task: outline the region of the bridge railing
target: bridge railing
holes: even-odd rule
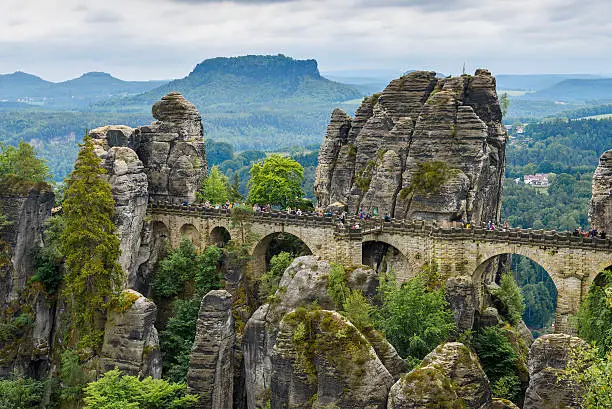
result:
[[[399,234],[413,234],[426,235],[432,237],[452,239],[466,239],[526,243],[539,243],[564,247],[580,247],[610,250],[612,246],[609,238],[573,236],[570,232],[562,232],[513,228],[498,230],[489,230],[483,227],[471,226],[469,228],[457,226],[451,227],[441,227],[431,222],[416,220],[391,219],[387,221],[381,218],[362,219],[355,217],[346,217],[341,227],[338,216],[326,214],[321,216],[316,213],[305,212],[301,215],[293,214],[282,211],[272,211],[270,212],[253,212],[253,218],[262,222],[277,223],[285,223],[316,227],[333,227],[336,234],[356,239],[365,235],[386,233]],[[174,202],[157,200],[149,202],[149,208],[155,212],[217,218],[231,218],[231,210],[218,209],[196,204],[189,204],[185,205]]]

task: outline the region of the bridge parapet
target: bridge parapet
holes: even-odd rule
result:
[[[342,229],[338,228],[333,216],[320,216],[310,213],[299,215],[274,211],[272,212],[255,212],[252,221],[262,223],[280,223],[315,227],[319,226],[328,229],[333,226],[339,236],[349,236],[354,239],[358,235],[386,233],[391,234],[408,234],[453,240],[468,240],[538,244],[548,247],[578,248],[608,252],[612,251],[612,242],[609,238],[587,237],[574,236],[569,232],[563,232],[513,228],[505,230],[490,230],[478,227],[465,228],[461,227],[442,227],[420,220],[403,220],[393,219],[388,222],[378,219],[366,221],[355,218],[347,218],[346,227]],[[184,205],[168,202],[152,202],[148,205],[151,211],[168,214],[187,215],[205,218],[230,218],[230,212],[222,209],[208,208],[202,205]],[[357,223],[361,225],[359,229],[351,229]]]

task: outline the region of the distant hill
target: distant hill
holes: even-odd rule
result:
[[[166,83],[163,81],[123,81],[103,72],[92,72],[84,74],[79,78],[57,83],[47,81],[33,75],[21,72],[17,72],[12,74],[0,75],[0,102],[19,102],[47,107],[63,109],[70,108],[82,108],[94,103],[114,97],[133,95],[142,93]]]
[[[236,104],[242,107],[253,104],[267,106],[273,106],[280,103],[289,104],[315,103],[320,104],[346,101],[361,97],[364,94],[354,87],[329,80],[321,76],[315,60],[297,60],[281,55],[271,56],[250,55],[239,57],[221,57],[206,60],[196,66],[187,77],[175,80],[138,96],[116,101],[115,105],[124,106],[142,105],[149,106],[171,90],[181,92],[185,97],[196,105],[201,112],[211,111],[219,107],[223,108],[227,104]]]
[[[586,74],[527,74],[523,75],[505,74],[496,75],[497,87],[498,90],[511,90],[534,91],[542,90],[569,79],[601,79],[601,76]]]
[[[532,99],[545,100],[552,100],[569,102],[574,101],[612,101],[612,78],[601,78],[599,79],[568,79],[525,97]]]

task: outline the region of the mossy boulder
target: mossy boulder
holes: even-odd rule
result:
[[[463,408],[476,409],[490,409],[492,404],[491,393],[489,382],[480,365],[477,356],[461,343],[453,342],[438,346],[435,350],[425,357],[420,366],[402,377],[390,390],[387,409],[409,409],[432,408],[457,409]]]
[[[389,389],[393,383],[393,378],[378,357],[367,339],[347,320],[335,311],[299,308],[295,311],[287,314],[281,322],[276,344],[272,355],[271,404],[272,408],[289,408],[301,409],[336,407],[341,408],[380,409],[385,408]]]

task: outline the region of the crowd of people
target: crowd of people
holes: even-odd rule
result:
[[[357,219],[353,221],[347,226],[347,213],[345,210],[334,212],[320,208],[316,208],[312,214],[321,217],[336,217],[336,224],[339,229],[343,231],[346,227],[352,230],[357,230],[361,229],[363,222],[371,221],[374,216],[369,212],[360,209],[355,215]],[[301,216],[305,214],[303,210],[299,208],[293,208],[289,206],[284,210],[279,207],[270,204],[264,205],[254,204],[252,207],[254,213],[270,212],[277,211],[293,215]],[[606,233],[593,228],[590,230],[584,230],[579,226],[573,231],[572,235],[576,237],[594,237],[602,239],[606,239]],[[204,208],[211,209],[224,210],[229,213],[233,207],[240,206],[246,206],[246,203],[232,203],[228,201],[224,203],[211,204],[209,201],[203,202]],[[482,227],[488,230],[494,231],[496,230],[507,231],[511,228],[506,220],[501,225],[494,221],[482,222]],[[462,219],[461,222],[463,228],[469,229],[473,227],[472,223]],[[391,217],[386,212],[382,219],[386,222],[391,222]],[[189,202],[183,202],[183,205],[187,206]]]
[[[595,228],[594,227],[590,230],[584,230],[584,232],[580,226],[573,231],[572,235],[576,237],[595,237],[599,238],[604,239],[606,238],[606,234],[605,231],[599,231]]]

